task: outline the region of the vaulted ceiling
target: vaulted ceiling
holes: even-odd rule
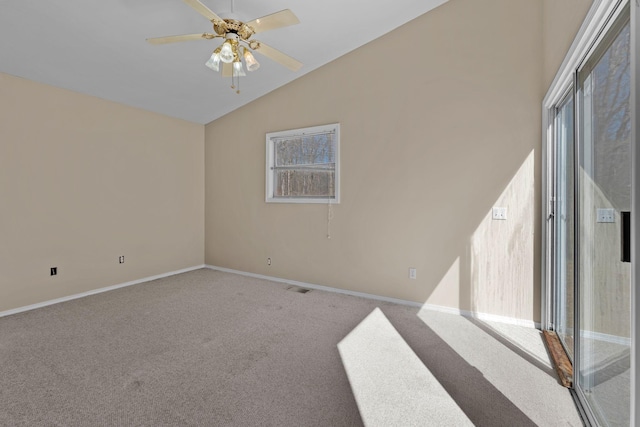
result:
[[[300,24],[255,35],[257,39],[301,61],[304,65],[298,72],[294,72],[262,56],[256,55],[262,67],[240,79],[240,95],[230,88],[230,78],[224,78],[204,66],[213,49],[220,44],[220,39],[191,41],[162,45],[150,45],[145,38],[213,31],[209,21],[180,0],[70,0],[58,1],[22,0],[16,1],[0,0],[0,72],[59,87],[197,123],[205,124],[373,40],[449,0],[329,0],[319,1],[297,0],[201,0],[204,4],[223,18],[232,18],[246,22],[285,9],[291,9],[300,20]],[[385,63],[381,52],[381,66],[393,66]]]

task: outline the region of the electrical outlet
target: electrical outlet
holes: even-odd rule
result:
[[[57,275],[57,267],[51,267],[50,270],[50,275],[53,276]]]
[[[123,264],[125,262],[124,257],[125,256],[119,256],[119,260],[118,258],[119,264]]]
[[[506,220],[507,218],[507,208],[505,207],[493,207],[492,210],[492,219],[495,220]]]
[[[597,208],[597,217],[596,222],[599,223],[614,223],[615,221],[615,210],[612,208]]]
[[[409,278],[412,279],[416,279],[417,275],[417,271],[416,268],[409,268]]]
[[[271,259],[272,258],[267,258],[267,265],[270,266],[272,262]]]

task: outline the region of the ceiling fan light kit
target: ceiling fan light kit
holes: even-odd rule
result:
[[[206,61],[205,66],[216,72],[221,72],[224,77],[232,77],[231,88],[236,89],[236,82],[239,88],[235,91],[240,94],[239,85],[239,77],[246,76],[242,61],[249,72],[257,70],[260,65],[251,52],[257,52],[269,58],[294,71],[300,70],[302,63],[271,47],[254,39],[250,39],[254,34],[299,23],[298,18],[288,9],[265,16],[246,23],[233,19],[222,19],[198,0],[183,0],[191,7],[209,20],[213,25],[214,34],[208,33],[190,34],[146,39],[150,44],[162,44],[192,40],[221,38],[225,40],[214,50],[210,58]]]

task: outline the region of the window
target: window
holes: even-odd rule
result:
[[[266,202],[303,203],[339,203],[339,123],[321,126],[270,133],[266,134]]]

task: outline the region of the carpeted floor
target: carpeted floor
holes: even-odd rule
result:
[[[289,285],[204,269],[0,318],[0,426],[360,426],[416,425],[541,426],[582,426],[568,391],[559,385],[537,330],[484,322],[416,308],[316,290],[301,294]]]

